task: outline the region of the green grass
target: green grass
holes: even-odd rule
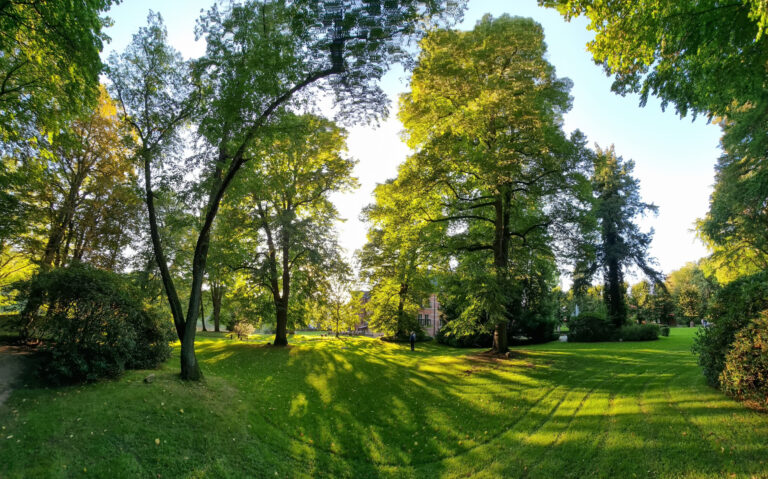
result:
[[[147,371],[128,372],[121,380],[55,390],[30,387],[19,389],[0,410],[0,477],[483,477],[487,478],[632,477],[768,477],[768,417],[748,410],[706,386],[689,350],[694,329],[673,329],[671,336],[654,342],[573,344],[556,342],[519,349],[510,361],[495,361],[469,356],[479,351],[453,349],[421,342],[413,354],[404,346],[365,338],[332,339],[297,335],[288,349],[266,347],[267,337],[247,342],[226,341],[211,333],[200,336],[197,349],[207,379],[198,385],[178,381],[175,358],[157,372],[153,384],[142,383]]]

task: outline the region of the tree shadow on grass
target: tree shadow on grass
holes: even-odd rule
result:
[[[414,353],[405,347],[368,340],[321,340],[285,349],[246,344],[211,345],[198,348],[205,367],[236,382],[243,395],[249,398],[246,418],[260,433],[259,439],[288,461],[298,474],[361,477],[469,475],[608,477],[624,474],[701,476],[759,471],[760,449],[744,443],[765,443],[768,433],[765,418],[755,416],[704,387],[687,351],[658,349],[653,345],[556,345],[522,350],[509,361],[478,359],[465,351],[425,344]],[[750,435],[727,426],[734,414],[744,416],[743,421],[759,423]]]

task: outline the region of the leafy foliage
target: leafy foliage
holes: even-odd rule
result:
[[[52,383],[88,381],[119,376],[125,369],[142,369],[153,368],[169,358],[171,350],[169,344],[173,336],[169,322],[146,309],[140,298],[123,277],[82,264],[75,264],[69,267],[51,270],[35,277],[28,286],[27,301],[42,306],[42,310],[32,317],[32,336],[43,341],[42,350],[48,357],[41,369],[42,375]]]
[[[100,14],[108,9],[114,0],[92,0],[51,2],[41,1],[8,0],[0,3],[0,68],[0,139],[7,147],[9,142],[29,140],[37,136],[41,128],[45,132],[55,132],[62,121],[70,119],[94,104],[98,95],[98,79],[102,66],[99,55],[106,37],[101,30],[110,22]]]
[[[374,192],[375,203],[366,207],[361,215],[370,225],[367,237],[368,241],[357,254],[361,268],[360,276],[371,286],[370,300],[366,307],[370,312],[369,324],[372,329],[404,340],[408,339],[411,330],[422,334],[417,318],[421,302],[435,291],[437,285],[434,281],[434,266],[439,260],[438,245],[444,233],[444,224],[427,221],[423,213],[433,207],[423,196],[414,197],[413,192],[397,178],[377,186]]]
[[[658,339],[661,330],[657,324],[633,324],[627,325],[621,327],[618,333],[619,338],[623,341],[646,341]],[[667,334],[668,332],[668,326],[667,328]]]
[[[611,341],[617,337],[617,330],[611,321],[606,320],[604,317],[595,314],[585,313],[578,316],[568,321],[568,342],[588,342]]]
[[[466,348],[487,348],[492,346],[493,338],[492,334],[488,332],[477,332],[460,335],[452,334],[448,334],[450,330],[447,328],[443,328],[438,331],[436,338],[435,338],[437,342],[453,347]]]
[[[768,273],[764,272],[741,278],[726,285],[716,294],[709,312],[712,326],[702,329],[698,332],[691,350],[699,356],[698,360],[707,381],[711,386],[719,387],[719,377],[725,366],[726,356],[738,333],[763,311],[768,309]]]
[[[595,61],[603,66],[606,72],[616,76],[612,89],[620,94],[639,93],[643,105],[650,94],[659,95],[665,105],[671,101],[683,116],[688,112],[719,116],[727,114],[733,107],[750,103],[755,106],[765,100],[765,90],[760,79],[765,77],[764,66],[768,57],[768,10],[761,0],[726,2],[712,0],[646,1],[639,5],[628,2],[596,2],[589,0],[539,0],[540,4],[557,8],[567,19],[584,14],[590,21],[589,28],[596,32],[595,39],[587,45]]]
[[[229,2],[222,10],[216,4],[199,20],[197,34],[206,38],[207,54],[195,62],[192,75],[185,75],[187,66],[165,43],[165,32],[160,21],[151,17],[149,27],[143,30],[123,57],[114,62],[120,77],[125,78],[122,99],[126,116],[131,120],[141,143],[139,157],[144,165],[146,199],[153,250],[182,347],[181,356],[181,374],[184,379],[198,380],[201,376],[194,349],[197,319],[202,301],[202,290],[213,225],[226,192],[246,162],[259,163],[258,143],[284,113],[313,105],[317,96],[310,93],[311,86],[335,92],[341,114],[347,119],[376,118],[386,110],[386,100],[377,83],[392,63],[408,57],[405,42],[423,34],[427,23],[448,21],[461,13],[463,2],[433,0],[426,2],[407,0],[388,5],[361,3],[343,4],[335,0],[266,1]],[[191,229],[196,237],[191,264],[191,281],[186,314],[183,309],[160,237],[152,180],[166,146],[173,146],[180,124],[194,115],[201,144],[196,165],[200,174],[190,189],[199,193],[199,225]],[[284,323],[285,307],[280,306],[276,344],[286,344]],[[149,102],[134,101],[143,97],[154,101]]]
[[[346,132],[330,121],[311,115],[299,116],[286,114],[271,134],[254,142],[252,154],[260,156],[260,161],[248,163],[231,188],[231,204],[225,208],[224,219],[228,234],[239,238],[241,243],[233,267],[247,271],[255,285],[272,298],[274,304],[276,332],[275,345],[287,344],[286,334],[290,311],[301,312],[301,302],[309,301],[313,293],[324,280],[341,262],[333,224],[339,214],[330,199],[332,193],[349,191],[358,184],[352,173],[355,162],[346,156]],[[293,322],[307,324],[308,318],[294,315]]]
[[[768,312],[764,312],[736,334],[735,338],[725,359],[724,367],[719,379],[722,390],[727,394],[745,402],[749,407],[768,412]]]
[[[710,207],[705,217],[697,222],[697,231],[713,252],[710,265],[717,275],[725,282],[741,275],[752,274],[768,268],[768,233],[764,227],[768,218],[768,211],[765,207],[765,200],[768,195],[768,171],[765,167],[765,153],[750,155],[739,154],[731,150],[726,143],[726,151],[719,159],[715,169],[715,187],[710,199]],[[761,128],[755,124],[755,129]]]
[[[234,336],[236,336],[240,340],[247,340],[250,335],[253,334],[255,329],[253,325],[248,322],[244,321],[238,321],[234,323],[231,330]]]

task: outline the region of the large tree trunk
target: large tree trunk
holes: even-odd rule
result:
[[[607,274],[604,294],[604,298],[608,311],[609,318],[615,327],[619,328],[624,325],[626,318],[626,310],[624,302],[623,285],[623,277],[620,264],[614,253],[610,254],[607,261]],[[605,237],[606,250],[610,252],[615,251],[618,240],[618,235],[614,232],[608,232]]]
[[[497,322],[494,332],[493,339],[492,351],[497,354],[503,354],[509,351],[508,342],[508,334],[507,321],[505,320],[503,321]]]
[[[288,306],[287,298],[283,297],[276,301],[276,332],[274,342],[274,346],[287,346],[287,328]]]
[[[290,284],[291,277],[290,272],[290,251],[291,235],[284,231],[281,238],[282,262],[282,273],[281,277],[282,283],[282,296],[275,294],[276,300],[277,321],[276,328],[276,334],[274,344],[276,346],[287,346],[287,328],[288,310],[290,294],[291,289]]]
[[[184,336],[181,341],[181,352],[180,356],[181,368],[181,379],[194,381],[202,379],[202,372],[197,361],[195,351],[196,316],[195,318],[187,318],[186,328],[185,326]]]

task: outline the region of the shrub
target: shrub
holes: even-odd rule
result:
[[[768,309],[768,272],[763,272],[740,278],[728,284],[717,292],[708,313],[712,326],[706,328],[702,328],[698,331],[691,350],[699,356],[698,362],[702,367],[705,378],[710,385],[715,387],[719,387],[719,377],[725,366],[725,358],[735,338],[737,332],[749,324],[750,320],[756,318],[761,311]]]
[[[555,330],[559,322],[553,313],[537,311],[523,311],[518,318],[511,320],[508,327],[510,345],[522,342],[528,344],[538,344],[553,341],[558,339],[558,335]]]
[[[624,341],[646,341],[659,339],[660,329],[657,324],[649,323],[651,324],[635,324],[623,326],[619,332],[620,339]],[[669,329],[667,326],[667,336]]]
[[[237,321],[232,328],[233,334],[236,335],[239,340],[247,339],[253,333],[255,329],[253,325],[245,321]]]
[[[31,337],[42,341],[41,351],[49,357],[43,362],[40,370],[42,377],[55,384],[96,380],[101,378],[118,376],[127,368],[153,368],[170,357],[171,349],[168,342],[175,336],[170,321],[162,320],[145,308],[130,284],[119,275],[78,264],[38,275],[32,279],[27,288],[27,301],[34,305],[25,319],[25,325]]]
[[[410,334],[405,335],[383,336],[379,339],[387,342],[402,343],[410,343]],[[433,338],[425,333],[423,329],[419,327],[413,331],[416,333],[416,342],[420,342],[431,341]]]
[[[568,337],[568,342],[586,342],[609,341],[616,338],[616,330],[614,326],[602,316],[591,313],[584,313],[575,318],[571,319],[568,323],[569,332]]]
[[[747,406],[764,411],[768,411],[768,312],[763,312],[760,316],[736,334],[733,344],[725,359],[724,368],[719,378],[722,390],[727,394],[737,399],[745,402]]]
[[[662,325],[660,328],[660,332],[661,336],[668,337],[670,334],[670,327],[666,325]]]
[[[443,327],[438,332],[435,339],[439,343],[454,347],[465,348],[478,348],[491,347],[492,345],[493,337],[491,333],[483,332],[477,332],[463,335],[451,334],[449,328]]]

